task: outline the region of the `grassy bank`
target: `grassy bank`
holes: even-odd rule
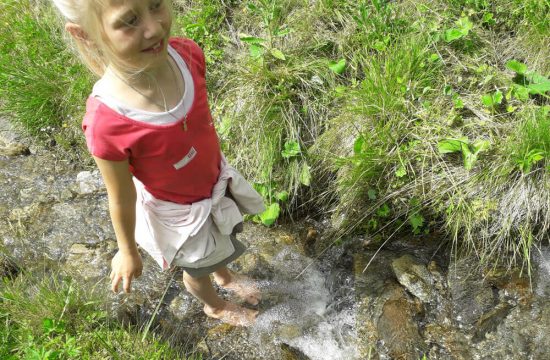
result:
[[[548,239],[550,183],[549,92],[549,2],[540,0],[366,1],[332,0],[310,1],[301,0],[209,1],[177,0],[175,6],[174,34],[192,37],[204,48],[207,58],[210,99],[223,149],[231,162],[253,181],[270,208],[258,221],[272,225],[282,213],[330,216],[340,236],[359,232],[371,238],[385,240],[396,234],[418,235],[435,232],[444,233],[458,248],[476,253],[483,263],[528,261],[532,247]],[[2,109],[30,131],[80,153],[83,145],[79,130],[83,101],[94,81],[72,57],[61,39],[60,24],[43,1],[4,1],[0,13],[3,24],[0,60]]]
[[[146,334],[142,329],[123,325],[109,318],[106,310],[105,295],[96,290],[82,287],[80,283],[68,277],[54,273],[21,273],[16,279],[3,278],[0,288],[0,359],[41,359],[45,360],[62,359],[174,359],[200,360],[200,356],[191,355],[150,333]]]

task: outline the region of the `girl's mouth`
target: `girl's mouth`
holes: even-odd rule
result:
[[[158,53],[162,51],[163,47],[164,40],[162,40],[153,46],[144,50],[143,51],[143,52],[152,53]]]

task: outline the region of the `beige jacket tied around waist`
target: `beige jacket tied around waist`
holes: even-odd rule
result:
[[[235,251],[229,236],[235,226],[243,221],[243,214],[258,214],[265,210],[262,198],[236,169],[227,164],[226,159],[222,157],[220,174],[218,180],[213,189],[211,198],[205,199],[192,204],[184,205],[156,199],[146,190],[141,182],[134,178],[137,193],[135,238],[137,243],[150,254],[163,270],[168,269],[177,256],[177,265],[192,268],[198,268],[213,265],[230,256]],[[231,193],[232,199],[226,196],[227,189]]]

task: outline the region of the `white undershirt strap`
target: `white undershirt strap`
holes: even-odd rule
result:
[[[96,82],[93,88],[91,96],[98,98],[102,102],[110,108],[123,115],[134,120],[141,121],[152,124],[163,125],[173,123],[178,121],[185,116],[191,107],[194,97],[194,85],[192,76],[187,65],[181,56],[168,44],[168,53],[175,61],[183,77],[185,87],[184,94],[182,98],[175,107],[166,112],[149,112],[131,107],[110,96],[106,88],[107,84],[101,79]]]

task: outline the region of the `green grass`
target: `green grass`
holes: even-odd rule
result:
[[[123,325],[108,317],[104,297],[99,291],[82,286],[78,281],[53,273],[23,273],[13,280],[4,278],[0,288],[0,359],[105,359],[200,359],[200,357],[186,357],[185,352],[171,345],[150,333],[142,341],[143,333],[139,329]]]
[[[90,90],[92,78],[84,66],[79,64],[73,53],[69,51],[63,40],[61,24],[50,7],[41,2],[27,0],[19,1],[5,0],[0,5],[0,40],[0,97],[2,101],[1,111],[24,128],[31,134],[43,139],[53,140],[68,149],[83,144],[80,134],[79,126],[84,110],[84,102]]]

